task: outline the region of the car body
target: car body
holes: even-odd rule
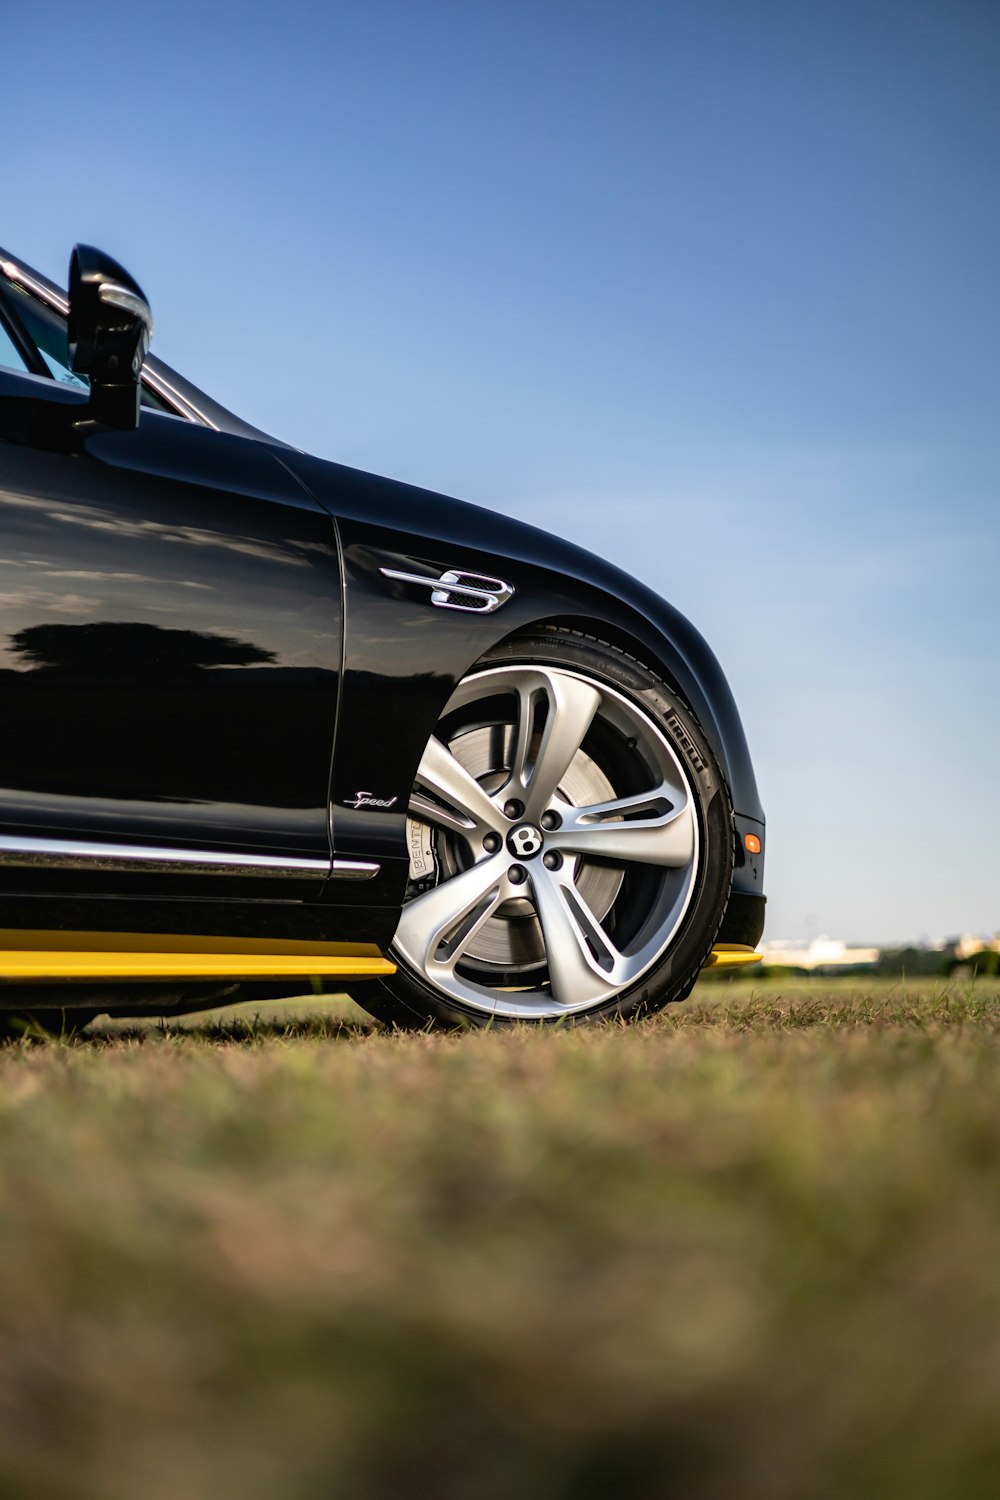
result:
[[[763,931],[763,814],[740,718],[722,671],[702,637],[676,609],[608,562],[530,526],[460,501],[306,455],[244,423],[145,351],[141,291],[115,261],[78,246],[71,297],[12,255],[0,250],[0,630],[4,747],[0,755],[0,947],[20,958],[0,968],[0,1005],[115,1010],[194,1008],[226,981],[231,995],[278,993],[312,973],[366,1002],[365,974],[391,976],[399,916],[433,850],[411,808],[411,793],[434,730],[467,677],[511,642],[529,637],[601,644],[596,668],[562,657],[542,684],[541,736],[563,682],[606,678],[611,651],[653,673],[679,707],[656,710],[666,746],[645,756],[681,755],[691,776],[709,758],[723,783],[730,846],[720,926],[699,933],[701,959],[747,956]],[[613,672],[607,710],[630,745],[623,716],[642,709],[642,687],[622,685],[628,703],[612,713]],[[115,304],[85,306],[87,289]]]

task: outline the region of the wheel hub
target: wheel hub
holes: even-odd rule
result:
[[[470,958],[494,971],[516,975],[520,983],[527,984],[545,963],[545,948],[537,916],[529,894],[513,896],[500,911],[484,923],[467,949]],[[494,724],[460,731],[448,744],[451,753],[498,805],[506,808],[506,789],[516,746],[513,726]],[[411,855],[411,881],[420,883],[436,868],[441,879],[450,879],[462,869],[448,835],[434,835],[429,824],[410,817],[407,824]],[[593,759],[581,749],[574,757],[563,778],[559,790],[564,800],[579,807],[614,797],[614,785]],[[599,920],[607,916],[621,888],[623,876],[621,867],[580,858],[575,861],[576,883],[582,895]],[[496,843],[495,849],[507,847],[505,838]],[[483,848],[493,853],[492,839]]]
[[[506,842],[509,853],[517,859],[528,860],[535,858],[542,850],[544,843],[544,836],[540,828],[531,823],[523,822],[516,827],[508,834]]]

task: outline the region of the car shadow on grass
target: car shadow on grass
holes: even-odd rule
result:
[[[96,1018],[81,1036],[83,1040],[98,1043],[129,1041],[139,1043],[156,1039],[188,1039],[216,1045],[250,1045],[276,1041],[319,1040],[352,1041],[383,1029],[373,1018],[347,998],[318,1003],[312,996],[301,1000],[261,1006],[260,1002],[173,1017],[158,1016],[117,1020],[107,1017]]]
[[[72,1009],[35,1016],[10,1014],[0,1034],[0,1046],[63,1045],[95,1049],[185,1041],[213,1045],[247,1046],[304,1040],[355,1041],[386,1029],[346,997],[320,1002],[309,996],[263,1007],[259,1002],[175,1016],[152,1015],[145,1017],[80,1016],[76,1025]]]
[[[331,1020],[320,1016],[292,1022],[282,1022],[264,1019],[194,1025],[182,1025],[173,1021],[161,1022],[153,1026],[120,1024],[112,1029],[94,1024],[77,1039],[83,1043],[99,1046],[124,1042],[141,1044],[161,1040],[181,1039],[213,1045],[247,1046],[273,1042],[289,1042],[299,1040],[354,1041],[381,1029],[375,1023],[371,1026]]]

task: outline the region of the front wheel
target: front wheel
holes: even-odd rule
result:
[[[699,725],[678,697],[652,672],[614,647],[570,632],[554,630],[510,640],[488,653],[456,688],[423,755],[409,805],[410,881],[392,949],[397,975],[358,990],[357,999],[379,1017],[404,1025],[574,1021],[645,1014],[689,993],[722,922],[732,874],[732,818],[727,787]]]

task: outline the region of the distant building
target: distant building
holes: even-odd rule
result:
[[[959,961],[965,960],[987,951],[1000,953],[1000,932],[988,938],[983,938],[970,934],[965,934],[954,942],[952,950],[954,958]]]
[[[945,950],[945,972],[955,976],[971,975],[1000,976],[1000,932],[987,938],[967,933],[950,941]]]
[[[874,947],[850,947],[840,940],[821,935],[804,947],[781,939],[768,941],[762,944],[762,960],[764,965],[800,969],[809,971],[836,969],[862,969],[874,967],[879,962],[880,950]]]

